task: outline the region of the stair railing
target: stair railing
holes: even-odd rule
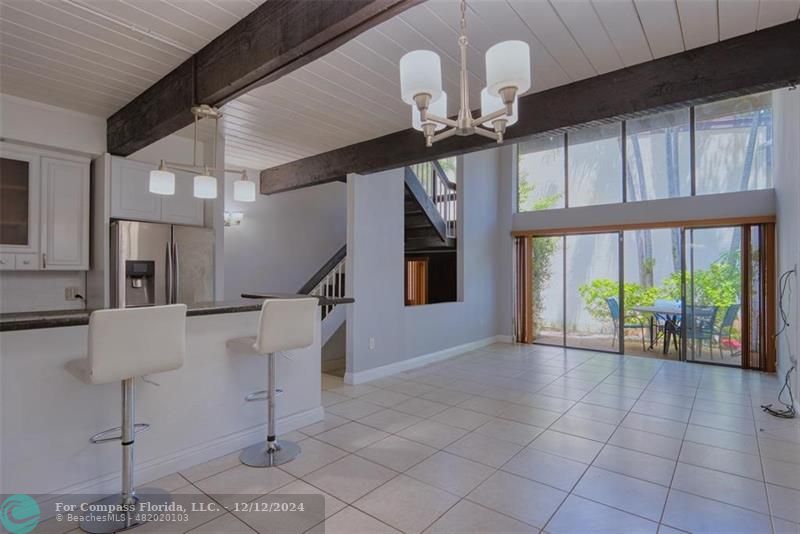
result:
[[[346,246],[344,246],[334,254],[334,255],[297,293],[330,298],[341,298],[345,297],[345,280]],[[333,305],[322,306],[321,314],[322,320],[333,310]]]
[[[437,160],[417,164],[410,166],[413,171],[444,221],[446,228],[446,238],[456,238],[457,206],[457,191],[456,184],[448,179],[444,170]]]

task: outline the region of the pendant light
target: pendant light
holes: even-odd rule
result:
[[[477,134],[502,142],[506,128],[517,121],[518,96],[531,88],[530,48],[526,42],[512,40],[498,43],[488,49],[485,55],[486,67],[486,97],[482,97],[481,117],[474,118],[469,107],[469,80],[467,68],[466,0],[461,0],[461,31],[458,40],[460,51],[460,81],[459,110],[456,120],[447,118],[445,96],[444,107],[436,105],[443,93],[442,86],[441,61],[438,54],[429,50],[417,50],[405,54],[399,61],[401,93],[402,100],[412,106],[412,127],[423,132],[427,147],[435,142],[455,135],[462,136]],[[440,133],[435,132],[448,128]]]
[[[256,199],[256,183],[248,180],[247,174],[245,170],[241,170],[241,178],[237,180],[233,183],[233,200],[240,202],[254,202]]]
[[[157,170],[150,171],[149,180],[149,191],[156,194],[175,195],[175,175],[173,170],[197,173],[193,179],[193,196],[202,199],[215,199],[218,195],[218,181],[213,173],[240,172],[216,167],[216,163],[218,128],[218,122],[222,115],[221,111],[208,105],[201,105],[190,108],[194,118],[193,161],[191,165],[166,161],[162,161]],[[202,166],[197,164],[198,144],[198,122],[203,119],[210,119],[214,121],[213,148],[213,166]],[[243,179],[247,185],[238,187],[247,192],[251,186],[253,191],[248,195],[242,193],[242,198],[250,198],[242,201],[255,201],[255,184],[247,181],[246,174]],[[238,196],[234,192],[234,197]]]

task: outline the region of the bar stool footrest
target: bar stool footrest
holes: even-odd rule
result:
[[[261,390],[252,393],[245,396],[245,401],[250,402],[259,401],[263,401],[267,400],[268,396],[268,390]],[[276,397],[281,395],[283,393],[283,389],[276,389],[275,394]]]
[[[111,441],[119,441],[122,439],[121,432],[121,427],[113,427],[115,428],[108,429],[91,436],[90,443],[95,444],[103,443]],[[145,431],[150,430],[150,425],[144,423],[134,424],[134,434]]]

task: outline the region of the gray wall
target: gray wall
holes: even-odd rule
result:
[[[224,282],[226,299],[237,299],[242,292],[253,291],[295,292],[346,242],[346,229],[347,209],[345,184],[337,182],[269,196],[259,195],[254,203],[241,203],[233,201],[232,188],[233,179],[230,175],[226,181],[226,211],[243,211],[244,219],[240,226],[224,228]],[[249,179],[257,179],[257,171],[251,171]]]
[[[792,297],[785,305],[790,325],[778,339],[778,374],[781,381],[793,363],[790,359],[790,354],[794,354],[795,362],[800,346],[800,275],[796,272],[800,265],[800,240],[797,235],[800,224],[800,91],[781,90],[775,92],[775,187],[777,202],[777,221],[778,275],[788,270],[795,269],[795,275],[791,278]],[[792,389],[794,393],[796,406],[800,409],[800,382],[797,369],[792,375]]]
[[[465,155],[459,161],[459,267],[460,301],[422,306],[406,307],[403,302],[404,283],[403,206],[403,169],[397,169],[367,176],[349,175],[348,182],[348,290],[357,301],[348,310],[348,373],[359,372],[510,332],[510,264],[510,212],[500,215],[499,210],[501,189],[510,190],[510,185],[502,186],[499,149]],[[370,349],[370,338],[374,338],[374,349]]]

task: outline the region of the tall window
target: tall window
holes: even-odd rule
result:
[[[564,141],[564,135],[558,135],[538,138],[519,144],[518,174],[518,211],[531,211],[565,207],[565,199],[564,190],[565,186]]]
[[[763,93],[697,106],[695,112],[696,144],[696,190],[698,194],[719,193],[768,188],[772,186],[772,120],[771,93]]]
[[[662,112],[612,124],[581,128],[564,135],[545,136],[519,144],[518,175],[518,212],[649,200],[772,188],[773,145],[772,93],[765,92],[672,111]],[[623,151],[622,134],[624,129],[625,135]],[[694,169],[691,163],[694,150]]]
[[[621,140],[621,123],[580,129],[569,134],[568,163],[568,207],[618,203],[622,201],[622,163]]]

